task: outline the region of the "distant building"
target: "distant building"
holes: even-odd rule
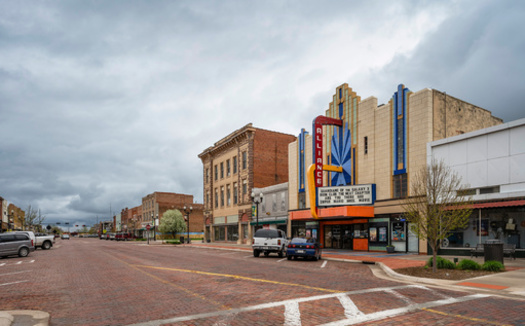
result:
[[[189,221],[189,232],[190,238],[203,238],[203,204],[195,203],[193,195],[182,194],[166,192],[154,192],[142,198],[142,217],[140,223],[141,231],[147,231],[146,228],[149,223],[150,227],[149,236],[153,239],[154,233],[154,226],[156,226],[157,231],[157,235],[159,235],[158,227],[162,219],[163,214],[168,210],[178,209],[186,219],[187,215],[184,210],[184,206],[189,210],[190,206],[192,209]]]
[[[261,228],[279,229],[288,232],[288,182],[283,183],[263,188],[254,188],[253,192],[258,199],[262,199],[258,205],[256,205],[255,216],[250,225],[254,225],[256,229]]]
[[[250,123],[228,135],[200,153],[199,157],[203,164],[203,187],[205,230],[205,236],[208,241],[226,241],[240,243],[250,243],[254,228],[249,226],[252,221],[252,204],[251,193],[253,188],[262,188],[286,182],[288,181],[288,144],[296,140],[295,136],[257,128]]]

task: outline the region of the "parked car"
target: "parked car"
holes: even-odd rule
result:
[[[24,234],[28,235],[33,242],[33,246],[35,247],[36,250],[37,241],[35,233],[32,231],[14,231],[11,233]]]
[[[49,235],[44,233],[36,233],[35,235],[36,237],[35,248],[41,247],[44,251],[50,249],[55,241],[55,237],[53,235]]]
[[[105,234],[100,234],[100,238],[99,236],[100,240],[106,240],[107,235]]]
[[[293,238],[288,245],[286,252],[288,260],[299,257],[303,257],[306,259],[312,258],[315,260],[321,259],[322,250],[319,243],[315,239],[311,238],[308,239],[304,238]]]
[[[67,240],[71,239],[70,238],[70,235],[68,234],[62,234],[61,237],[62,240],[66,239]]]
[[[17,255],[21,257],[25,257],[29,255],[29,253],[35,250],[34,243],[28,234],[12,232],[0,234],[0,257],[3,257],[13,255]]]
[[[283,257],[286,253],[286,248],[288,241],[284,231],[277,229],[258,229],[255,234],[252,243],[253,253],[254,257],[259,257],[261,251],[266,257],[271,253],[277,253],[279,257]]]
[[[111,240],[116,240],[116,234],[114,233],[109,233],[108,236],[108,238],[106,239]]]

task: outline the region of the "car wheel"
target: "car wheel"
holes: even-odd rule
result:
[[[18,253],[19,256],[22,257],[27,257],[29,253],[29,249],[25,247],[22,248],[21,247]]]
[[[44,250],[47,250],[51,248],[51,243],[49,241],[45,241],[42,246],[43,251]]]
[[[260,251],[258,250],[254,250],[253,253],[254,257],[259,257],[260,253]]]

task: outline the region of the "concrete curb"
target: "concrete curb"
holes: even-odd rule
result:
[[[14,317],[10,314],[7,312],[0,312],[0,326],[10,326],[12,323],[14,319]]]
[[[0,312],[0,326],[8,326],[12,325],[15,321],[21,325],[42,326],[48,326],[49,324],[50,314],[46,312],[41,311],[23,310],[13,310],[11,311],[6,311]]]
[[[375,264],[379,266],[389,277],[403,281],[418,283],[422,283],[434,285],[449,285],[447,286],[453,285],[459,281],[433,279],[427,278],[420,278],[406,275],[398,273],[393,270],[382,262],[376,262]]]

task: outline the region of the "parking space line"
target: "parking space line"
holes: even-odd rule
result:
[[[276,262],[281,262],[285,260],[287,260],[287,258],[284,258],[279,260]]]
[[[16,263],[17,265],[22,264],[23,261],[20,261]]]
[[[321,268],[324,268],[327,264],[328,261],[326,259],[321,266]]]
[[[7,283],[0,284],[0,286],[4,286],[16,284],[27,282],[29,281],[27,280],[22,280],[24,281],[19,281]]]
[[[1,263],[0,266],[2,266],[6,265],[6,263]]]
[[[0,277],[11,275],[22,274],[20,273],[32,272],[29,270],[25,270],[27,271],[22,271],[12,272],[10,273],[0,274]]]

